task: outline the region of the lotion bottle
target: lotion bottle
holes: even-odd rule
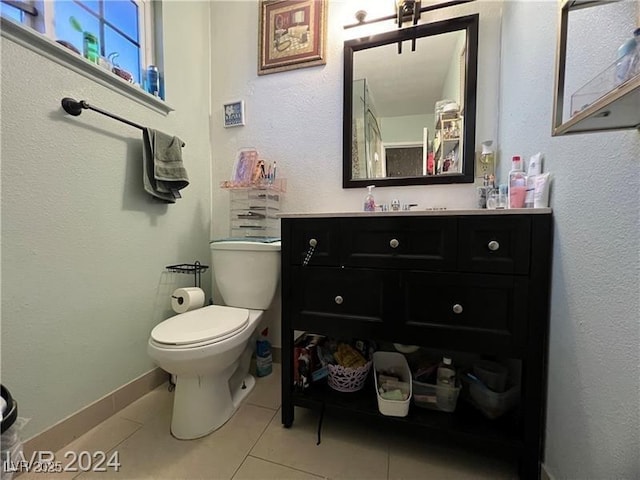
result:
[[[371,186],[367,186],[368,192],[365,198],[364,205],[364,211],[375,211],[375,205],[376,207],[374,196],[373,198],[372,190],[375,186],[373,185],[369,185]]]

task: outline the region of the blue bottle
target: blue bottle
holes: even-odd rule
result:
[[[272,373],[272,356],[270,343],[267,337],[268,333],[268,328],[265,328],[261,333],[256,345],[256,375],[259,377],[263,377]]]
[[[146,71],[146,91],[151,94],[155,96],[160,96],[159,70],[155,65],[149,65]]]

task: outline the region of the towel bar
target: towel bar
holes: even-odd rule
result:
[[[73,116],[78,116],[82,113],[82,109],[87,109],[95,111],[106,116],[142,130],[144,130],[146,127],[133,122],[89,104],[85,100],[78,101],[68,97],[66,97],[61,100],[62,108],[69,114]]]

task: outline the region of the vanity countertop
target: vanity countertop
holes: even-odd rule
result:
[[[502,215],[525,214],[548,214],[552,213],[552,208],[524,208],[520,209],[462,209],[456,210],[452,209],[438,210],[418,210],[400,211],[378,212],[363,212],[365,211],[354,212],[284,212],[277,215],[282,218],[332,218],[347,217],[400,216],[440,216],[463,215]]]

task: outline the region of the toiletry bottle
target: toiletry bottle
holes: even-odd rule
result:
[[[634,37],[635,44],[633,53],[631,55],[631,59],[628,70],[626,80],[630,79],[640,74],[640,28],[636,28],[633,33]]]
[[[456,374],[455,369],[453,365],[452,359],[448,357],[443,357],[441,362],[438,367],[437,372],[437,386],[446,386],[455,387],[455,378]]]
[[[372,189],[376,186],[372,185],[371,185],[367,187],[368,191],[368,192],[365,198],[364,205],[364,211],[375,211],[375,206],[376,206],[374,198],[372,193]]]
[[[625,41],[617,50],[617,59],[615,73],[615,79],[616,85],[622,84],[639,72],[639,64],[640,58],[638,57],[639,53],[640,45],[638,42],[640,39],[640,28],[633,31],[633,37]]]
[[[522,162],[520,156],[512,156],[512,169],[509,173],[509,178],[508,187],[509,191],[508,195],[509,199],[508,208],[524,208],[527,184],[525,173],[522,170]]]
[[[539,152],[531,157],[530,158],[527,171],[527,184],[526,192],[524,208],[534,208],[534,195],[535,189],[536,177],[541,174],[542,170],[542,153]]]
[[[456,372],[450,357],[443,357],[442,361],[439,365],[437,371],[436,404],[439,409],[445,411],[454,411],[457,399],[456,389]]]

